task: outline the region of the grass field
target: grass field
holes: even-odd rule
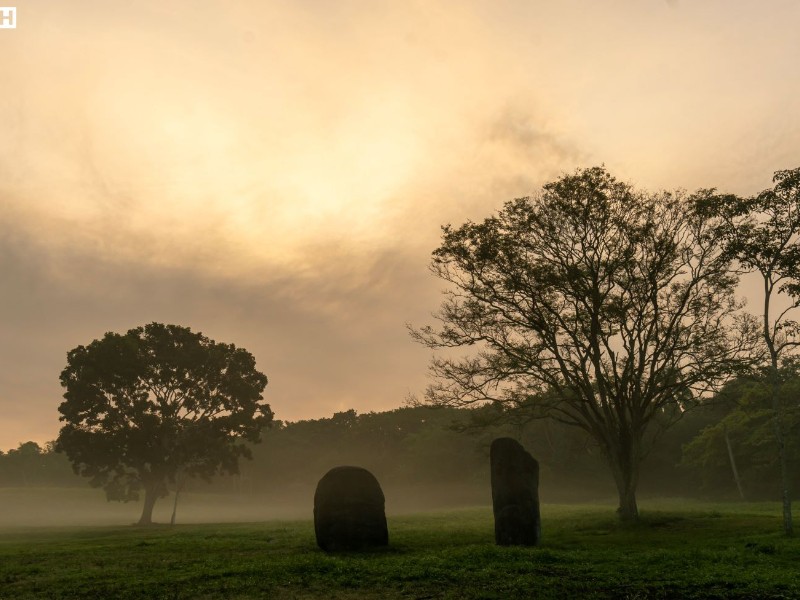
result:
[[[536,548],[505,548],[494,546],[491,509],[487,507],[389,517],[390,548],[372,553],[328,555],[316,548],[311,520],[165,526],[144,530],[128,526],[9,528],[0,531],[0,598],[418,598],[800,598],[800,540],[781,537],[778,504],[717,505],[664,501],[642,503],[643,523],[628,528],[618,524],[611,506],[544,505],[543,510],[543,544]]]

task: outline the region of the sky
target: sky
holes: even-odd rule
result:
[[[507,200],[536,193],[541,185],[577,168],[603,164],[618,178],[650,190],[709,188],[749,195],[770,186],[773,171],[800,166],[800,35],[800,4],[794,0],[581,0],[391,0],[17,0],[17,28],[0,30],[0,450],[54,439],[59,431],[60,375],[70,348],[153,321],[179,324],[249,350],[270,380],[264,394],[279,420],[314,418],[353,408],[360,412],[394,409],[427,386],[428,351],[410,340],[405,323],[428,324],[440,301],[442,285],[426,269],[443,224],[487,217]]]

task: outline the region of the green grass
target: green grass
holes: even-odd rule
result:
[[[383,551],[328,555],[316,548],[311,521],[182,525],[144,530],[132,527],[82,527],[6,529],[0,533],[0,598],[454,598],[800,598],[800,540],[781,537],[779,507],[775,504],[716,505],[682,502],[643,503],[641,524],[621,527],[610,506],[543,506],[543,544],[536,548],[506,548],[494,546],[491,509],[487,507],[454,511],[389,517],[390,547]]]

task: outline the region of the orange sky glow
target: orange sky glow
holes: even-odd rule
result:
[[[438,305],[440,284],[426,270],[442,224],[486,217],[510,198],[527,195],[563,172],[603,163],[618,177],[648,189],[714,187],[746,195],[769,186],[773,171],[800,166],[800,78],[798,74],[800,4],[793,0],[764,3],[723,0],[496,1],[238,0],[137,0],[18,0],[17,28],[0,31],[0,450],[27,440],[50,441],[58,434],[59,375],[69,349],[102,336],[153,321],[176,323],[249,349],[270,379],[265,395],[279,419],[313,418],[352,408],[361,412],[394,408],[425,388],[428,353],[409,339],[404,323],[425,323]]]

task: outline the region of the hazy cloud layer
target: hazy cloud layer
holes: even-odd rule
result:
[[[31,240],[3,235],[0,245],[0,261],[5,283],[0,303],[5,325],[0,335],[0,362],[3,366],[0,399],[3,403],[6,445],[13,444],[20,431],[39,439],[53,437],[60,393],[57,376],[65,364],[65,351],[101,336],[106,331],[122,331],[154,320],[187,325],[218,340],[233,342],[250,350],[270,379],[266,395],[280,419],[308,417],[354,407],[362,411],[399,406],[406,394],[424,384],[425,352],[408,342],[403,322],[426,318],[418,304],[434,305],[435,293],[419,281],[425,263],[398,250],[381,252],[368,267],[353,272],[346,268],[347,255],[329,248],[327,257],[344,265],[326,268],[314,279],[299,279],[280,273],[240,281],[206,276],[190,269],[142,267],[133,263],[98,261],[95,257],[78,253],[46,256]]]
[[[320,416],[343,408],[382,409],[399,405],[407,393],[424,387],[426,352],[410,343],[402,324],[421,321],[436,307],[438,286],[425,269],[442,223],[482,218],[511,197],[526,195],[562,171],[602,162],[621,177],[647,187],[720,187],[745,193],[767,187],[772,171],[794,166],[800,153],[799,78],[790,76],[799,52],[800,5],[792,0],[771,2],[769,10],[748,3],[617,0],[605,3],[504,1],[430,2],[213,1],[137,2],[27,0],[19,9],[17,30],[0,32],[0,201],[0,449],[30,438],[44,441],[57,433],[58,378],[67,350],[112,330],[121,331],[154,320],[180,323],[251,350],[271,381],[266,393],[280,419]]]

